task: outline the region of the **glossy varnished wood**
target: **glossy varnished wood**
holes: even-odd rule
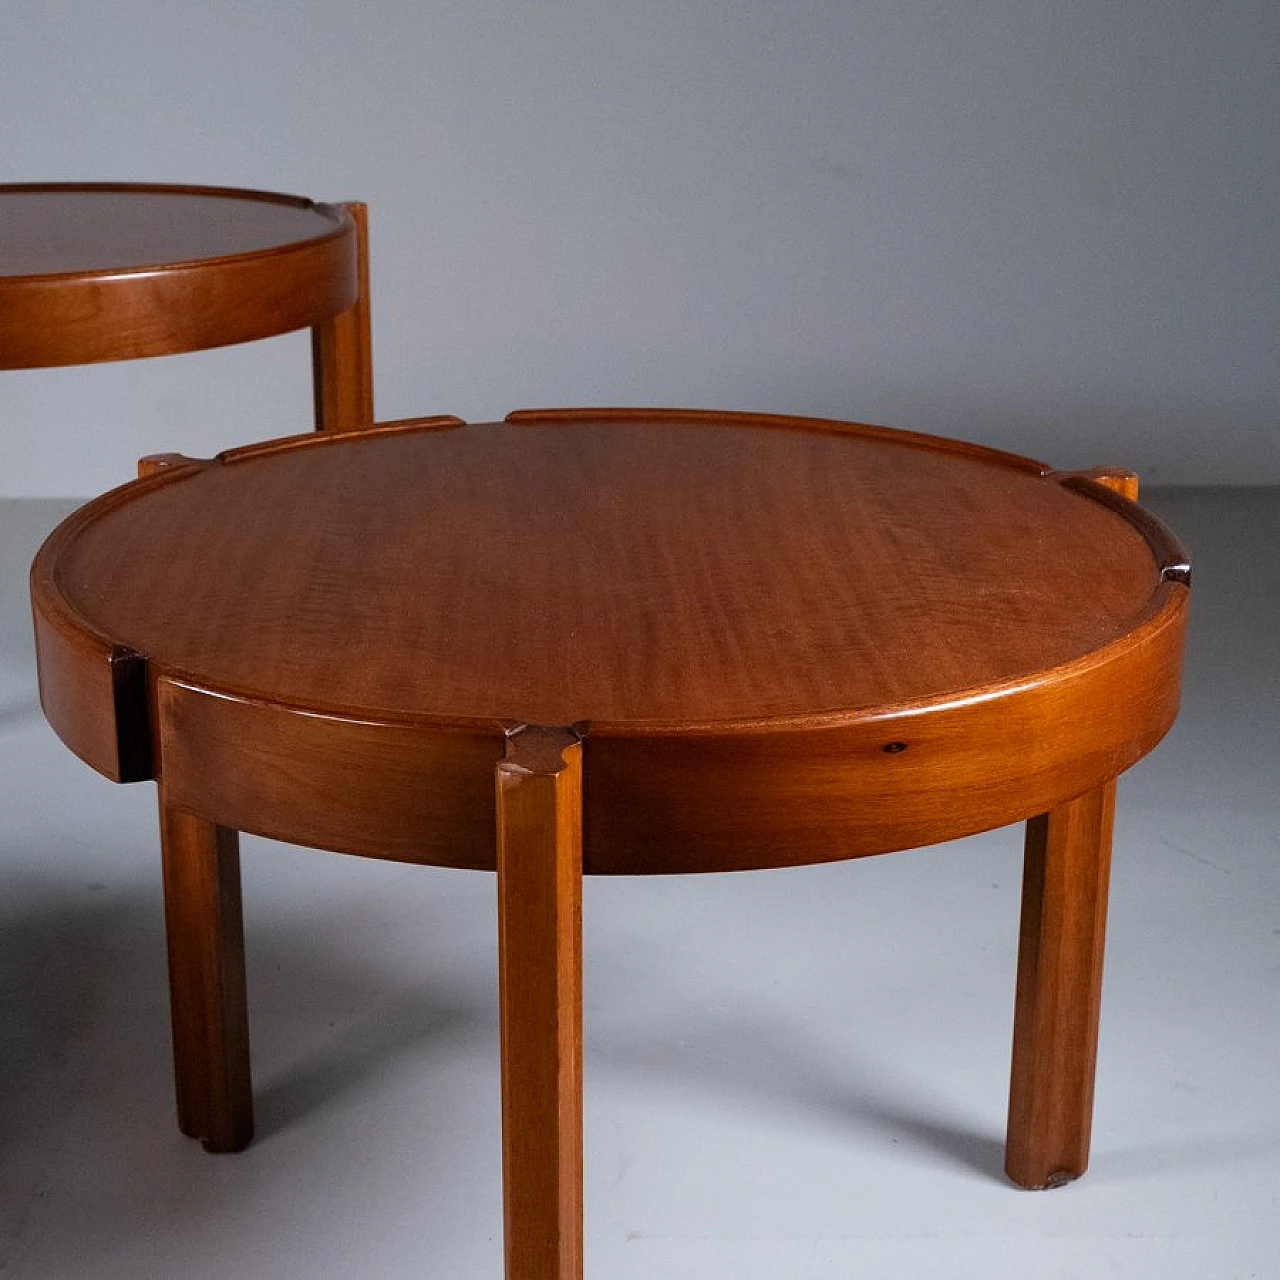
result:
[[[50,536],[31,571],[42,702],[66,743],[110,778],[161,780],[180,1102],[184,1128],[223,1150],[242,1143],[251,1128],[234,830],[371,856],[498,871],[508,1280],[576,1280],[581,1273],[581,874],[740,870],[884,853],[1029,818],[1006,1166],[1015,1183],[1046,1187],[1078,1175],[1087,1164],[1115,778],[1163,736],[1177,710],[1190,566],[1173,536],[1135,504],[1136,477],[1115,467],[1067,475],[1015,454],[858,424],[700,411],[532,411],[476,427],[446,417],[253,445],[203,461],[168,455],[144,460],[141,479],[84,507]]]
[[[357,272],[356,298],[349,308],[316,324],[312,329],[313,373],[316,428],[325,431],[364,430],[374,425],[368,218],[367,205],[349,201],[344,207],[354,226],[356,237],[355,253]]]
[[[0,186],[0,368],[38,367],[152,356],[241,342],[316,324],[349,309],[358,299],[357,227],[345,208],[277,194],[229,189],[125,184],[47,184]]]
[[[220,188],[145,184],[0,184],[0,369],[34,368],[157,356],[245,342],[308,327],[313,329],[317,426],[327,431],[368,426],[373,419],[368,288],[367,219],[363,204],[331,205],[276,193]]]
[[[1010,1179],[1027,1189],[1059,1186],[1083,1174],[1088,1165],[1116,784],[1113,780],[1034,818],[1027,825],[1006,1166]]]
[[[65,578],[93,586],[63,593],[99,627],[140,652],[219,687],[309,707],[467,726],[513,718],[557,725],[589,720],[594,734],[737,733],[787,720],[807,727],[991,688],[1092,656],[1161,612],[1160,553],[1133,521],[1053,480],[977,460],[849,436],[765,427],[684,427],[674,427],[397,429],[375,443],[354,438],[330,449],[305,442],[235,451],[200,471],[166,475],[144,498],[136,489],[107,500],[59,558]],[[572,653],[555,651],[567,633]]]
[[[1106,487],[1017,459],[837,424],[673,414],[641,421],[598,414],[512,425],[401,424],[378,434],[250,446],[205,466],[175,466],[89,506],[55,533],[34,569],[48,714],[67,742],[108,775],[117,777],[121,726],[102,696],[114,653],[140,653],[189,725],[181,751],[219,764],[191,774],[186,801],[230,825],[354,852],[493,867],[487,833],[459,844],[444,834],[469,827],[507,723],[578,725],[584,737],[589,872],[728,869],[845,857],[936,841],[1029,816],[1115,776],[1157,742],[1175,715],[1186,587],[1165,574],[1185,558],[1170,536]],[[345,776],[369,780],[359,813],[348,789],[326,804],[313,787],[342,737]],[[412,788],[414,754],[457,766],[426,770],[418,804],[382,803]]]
[[[496,767],[497,858],[503,1117],[506,1280],[581,1280],[583,1245],[582,1202],[582,752],[576,735],[565,730],[520,725],[509,732],[505,757]]]
[[[171,803],[162,786],[160,794],[160,823],[178,1120],[182,1133],[201,1140],[209,1151],[228,1152],[243,1149],[253,1137],[253,1124],[238,839],[235,831],[214,824]]]

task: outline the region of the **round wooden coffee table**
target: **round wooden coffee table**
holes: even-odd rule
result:
[[[675,411],[532,411],[486,426],[432,418],[362,434],[303,437],[232,450],[209,462],[170,456],[143,461],[144,477],[87,505],[57,529],[37,556],[32,579],[43,708],[67,746],[111,779],[159,781],[180,1126],[218,1151],[243,1147],[252,1133],[236,830],[355,854],[498,871],[508,1276],[574,1278],[581,1270],[581,875],[771,868],[893,851],[1028,820],[1006,1168],[1021,1186],[1050,1186],[1080,1174],[1087,1164],[1115,777],[1159,741],[1177,713],[1189,569],[1176,539],[1130,500],[1137,482],[1125,471],[1061,474],[1033,461],[949,440],[831,421]]]
[[[328,430],[356,428],[373,422],[365,205],[327,205],[292,196],[227,188],[128,184],[0,184],[0,369],[48,367],[165,355],[250,341],[308,327],[312,328],[317,427]]]

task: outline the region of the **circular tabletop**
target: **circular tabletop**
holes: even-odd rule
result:
[[[60,630],[145,659],[150,679],[287,716],[415,728],[427,737],[496,741],[515,724],[573,726],[606,770],[640,770],[660,756],[676,771],[784,741],[792,758],[853,738],[903,773],[946,757],[931,733],[972,752],[998,722],[1006,753],[1027,752],[1026,739],[1058,735],[1062,758],[1116,774],[1164,733],[1175,709],[1186,567],[1176,539],[1139,508],[1098,482],[977,446],[850,424],[746,415],[586,411],[518,413],[505,423],[466,426],[445,418],[360,435],[275,442],[232,451],[207,464],[182,461],[90,504],[52,535],[33,571],[37,611]],[[1080,728],[1071,748],[1071,717],[1117,718],[1115,730]]]
[[[242,342],[313,325],[352,306],[358,289],[354,223],[345,208],[281,194],[225,188],[132,184],[0,184],[0,368],[38,367],[150,356]]]

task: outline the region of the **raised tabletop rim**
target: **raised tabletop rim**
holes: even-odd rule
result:
[[[951,440],[827,420],[680,410],[573,410],[514,413],[501,426],[510,431],[556,419],[638,423],[678,414],[691,420],[873,431],[918,449],[936,441],[996,458],[1120,513],[1145,542],[1153,579],[1142,606],[1110,640],[1055,666],[974,691],[949,690],[915,702],[741,720],[541,723],[581,742],[584,783],[584,871],[589,874],[647,874],[745,870],[833,861],[937,843],[1027,819],[1116,778],[1159,743],[1177,716],[1189,577],[1180,542],[1160,523],[1101,481],[1124,485],[1129,473],[1056,473],[1039,463]],[[237,448],[208,461],[171,456],[149,459],[146,478],[102,496],[65,520],[43,545],[31,569],[41,696],[46,717],[67,746],[100,773],[118,782],[160,780],[168,804],[233,830],[361,856],[482,870],[495,868],[493,771],[525,724],[517,720],[344,706],[309,697],[302,706],[155,661],[91,627],[62,595],[52,576],[63,543],[106,507],[211,467],[247,464],[262,453],[386,442],[397,432],[467,430],[461,419],[446,416],[389,424],[376,433],[295,437]]]
[[[283,437],[222,450],[211,459],[169,458],[152,474],[124,483],[83,505],[56,528],[39,551],[31,571],[33,599],[51,623],[73,629],[111,652],[151,660],[108,635],[61,593],[45,566],[55,567],[60,551],[98,518],[147,492],[179,482],[208,466],[232,466],[293,450],[362,445],[375,448],[386,436],[503,425],[516,428],[547,423],[632,423],[655,422],[786,428],[832,434],[851,434],[907,448],[957,454],[1028,473],[1071,490],[1121,516],[1145,539],[1157,568],[1150,596],[1125,632],[1073,658],[978,686],[948,689],[926,697],[796,712],[693,719],[583,717],[566,726],[586,737],[619,739],[687,738],[829,731],[954,710],[1004,697],[1032,687],[1072,680],[1145,643],[1182,616],[1190,570],[1186,551],[1173,533],[1158,519],[1087,472],[1061,471],[1031,458],[958,439],[858,422],[717,410],[576,408],[564,410],[516,410],[497,423],[470,423],[451,414],[381,423],[376,433],[363,430]],[[285,712],[370,725],[415,726],[424,730],[470,734],[506,734],[524,723],[513,706],[511,718],[425,710],[399,711],[319,699],[293,700],[264,689],[240,685],[176,663],[156,662],[167,680],[191,689]]]

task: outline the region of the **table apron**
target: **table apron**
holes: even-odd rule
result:
[[[869,855],[944,841],[1031,817],[1115,777],[1153,747],[1172,724],[1178,707],[1183,609],[1115,660],[1069,680],[1032,684],[999,697],[831,728],[715,735],[594,735],[588,725],[584,739],[584,870],[597,874],[678,873],[795,865]],[[160,677],[152,694],[154,755],[170,802],[227,827],[336,851],[433,865],[494,869],[494,770],[504,751],[503,726],[469,730],[304,714],[269,703],[241,700]]]

